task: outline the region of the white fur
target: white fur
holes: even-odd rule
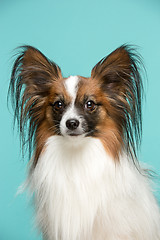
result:
[[[37,209],[37,220],[44,233],[45,239],[50,240],[160,240],[160,213],[156,202],[151,191],[148,179],[137,171],[131,160],[124,154],[120,158],[120,163],[115,164],[112,158],[108,155],[99,139],[78,137],[72,141],[60,136],[53,136],[48,139],[45,150],[41,155],[38,161],[36,168],[30,173],[29,180],[30,187],[35,194],[35,202]]]
[[[72,101],[74,102],[76,98],[77,90],[77,88],[79,80],[78,76],[71,76],[65,80],[65,87],[68,93],[71,97],[73,99]]]
[[[71,104],[68,108],[66,112],[64,114],[60,122],[60,130],[62,135],[65,136],[67,135],[68,128],[67,130],[66,124],[67,120],[72,119],[77,119],[79,122],[80,123],[78,127],[75,131],[76,132],[79,134],[83,134],[82,121],[82,119],[78,114],[74,105],[75,104]]]
[[[70,76],[70,77],[66,79],[64,84],[67,91],[67,92],[71,98],[71,102],[70,105],[64,114],[61,120],[60,125],[60,130],[62,135],[65,136],[67,135],[67,132],[68,130],[66,126],[66,121],[70,119],[77,119],[79,122],[80,123],[76,131],[79,134],[83,134],[82,121],[82,119],[78,114],[75,107],[75,101],[77,93],[78,88],[77,90],[79,80],[78,76]]]

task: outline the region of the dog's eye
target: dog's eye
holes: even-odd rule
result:
[[[96,107],[96,105],[94,101],[90,100],[88,101],[87,101],[85,105],[85,109],[89,111],[93,111]]]
[[[56,111],[63,110],[64,107],[64,103],[61,101],[56,101],[53,105],[53,107]]]

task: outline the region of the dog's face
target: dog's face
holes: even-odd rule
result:
[[[72,76],[66,79],[62,79],[58,82],[54,84],[50,91],[49,104],[47,108],[47,113],[46,115],[50,124],[54,134],[57,134],[66,137],[66,136],[73,137],[84,136],[82,137],[93,136],[97,136],[101,131],[103,125],[103,132],[107,122],[107,111],[106,107],[110,108],[109,107],[109,102],[107,105],[107,99],[104,94],[99,84],[91,79],[78,76]]]
[[[99,138],[103,142],[106,149],[114,158],[117,158],[121,149],[127,146],[128,149],[135,149],[134,136],[137,143],[139,139],[141,127],[141,94],[142,84],[136,60],[136,53],[132,54],[132,50],[126,46],[122,46],[103,59],[99,61],[91,71],[91,77],[87,78],[79,76],[72,76],[68,78],[64,78],[58,65],[48,59],[38,50],[29,46],[25,46],[21,55],[19,55],[14,65],[11,78],[10,90],[15,102],[15,115],[18,120],[23,141],[25,141],[25,130],[29,122],[28,142],[35,147],[35,165],[49,136],[58,135],[66,139],[66,141],[77,139],[81,140],[82,138],[93,137]],[[139,56],[138,61],[140,62]],[[131,148],[128,147],[130,144]]]

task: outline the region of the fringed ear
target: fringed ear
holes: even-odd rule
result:
[[[93,69],[91,74],[91,78],[99,80],[102,89],[109,101],[112,107],[113,107],[112,116],[111,116],[116,123],[118,127],[122,132],[123,143],[132,156],[137,157],[136,154],[137,147],[139,147],[141,141],[142,123],[141,103],[143,92],[143,86],[140,73],[141,70],[145,70],[140,56],[136,53],[135,49],[130,46],[126,45],[122,45],[109,55],[98,62]]]
[[[12,71],[9,90],[9,93],[12,99],[14,111],[15,111],[15,120],[17,119],[19,126],[22,148],[26,142],[29,143],[29,151],[31,154],[31,148],[34,142],[34,135],[37,128],[40,124],[44,117],[45,106],[50,87],[53,83],[55,81],[62,77],[60,68],[53,62],[48,59],[38,50],[30,46],[23,46],[14,64]],[[28,136],[26,136],[25,129],[27,127],[29,127]]]

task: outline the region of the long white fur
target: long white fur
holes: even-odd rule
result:
[[[114,160],[107,154],[100,140],[91,137],[83,138],[78,137],[76,141],[68,141],[64,136],[52,136],[47,140],[45,151],[41,154],[36,167],[30,174],[29,179],[29,183],[32,190],[35,194],[35,201],[37,208],[37,220],[42,229],[47,240],[160,240],[160,213],[156,202],[151,191],[149,180],[139,172],[128,157],[124,154],[121,155],[119,163],[115,164]]]

